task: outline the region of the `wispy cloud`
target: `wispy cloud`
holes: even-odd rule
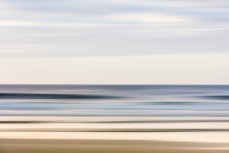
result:
[[[227,52],[228,45],[229,21],[229,1],[221,0],[117,0],[115,1],[101,0],[14,0],[2,0],[0,3],[0,41],[1,57],[32,57],[77,56],[99,56],[122,55],[140,55],[160,53],[175,53],[206,52]]]
[[[172,15],[168,14],[152,13],[126,13],[122,14],[117,14],[109,16],[109,18],[117,21],[121,21],[126,22],[130,21],[130,22],[147,23],[179,23],[177,24],[182,23],[180,24],[187,22],[191,22],[192,20],[188,18],[180,16]]]

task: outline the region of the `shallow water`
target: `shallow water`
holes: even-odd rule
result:
[[[172,116],[176,117],[183,116],[189,116],[202,117],[206,116],[217,117],[224,117],[229,115],[228,111],[229,107],[229,86],[180,86],[172,85],[168,86],[164,85],[115,85],[69,85],[0,85],[0,115],[3,116],[60,116],[126,116]]]
[[[192,85],[194,86],[178,85],[0,85],[0,132],[124,132],[152,132],[156,133],[161,132],[229,132],[229,86],[210,86]]]

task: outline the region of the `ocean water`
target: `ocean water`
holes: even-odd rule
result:
[[[194,132],[199,131],[204,132],[229,131],[228,120],[229,122],[229,86],[211,85],[0,85],[0,132],[5,131],[30,131],[34,132],[39,131],[45,132],[46,131],[52,132],[56,131],[87,132],[179,132]]]

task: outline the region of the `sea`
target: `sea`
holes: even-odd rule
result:
[[[229,131],[229,86],[225,85],[0,85],[0,132],[5,131],[11,132],[14,131],[30,131],[34,132],[38,131],[61,132],[78,132],[146,132],[204,132]]]

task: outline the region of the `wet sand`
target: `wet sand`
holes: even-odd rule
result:
[[[120,140],[65,140],[29,139],[5,139],[0,141],[0,152],[3,153],[64,153],[121,153],[152,153],[152,152],[159,153],[198,153],[196,152],[203,153],[225,153],[229,151],[229,145],[225,143],[226,144],[208,143],[198,143],[184,142],[150,141],[142,141]]]
[[[229,152],[229,137],[228,132],[206,133],[199,132],[189,133],[185,132],[175,133],[141,133],[143,132],[135,133],[99,132],[55,132],[0,132],[1,137],[0,142],[0,153],[153,153],[151,152],[159,153],[225,153]]]

